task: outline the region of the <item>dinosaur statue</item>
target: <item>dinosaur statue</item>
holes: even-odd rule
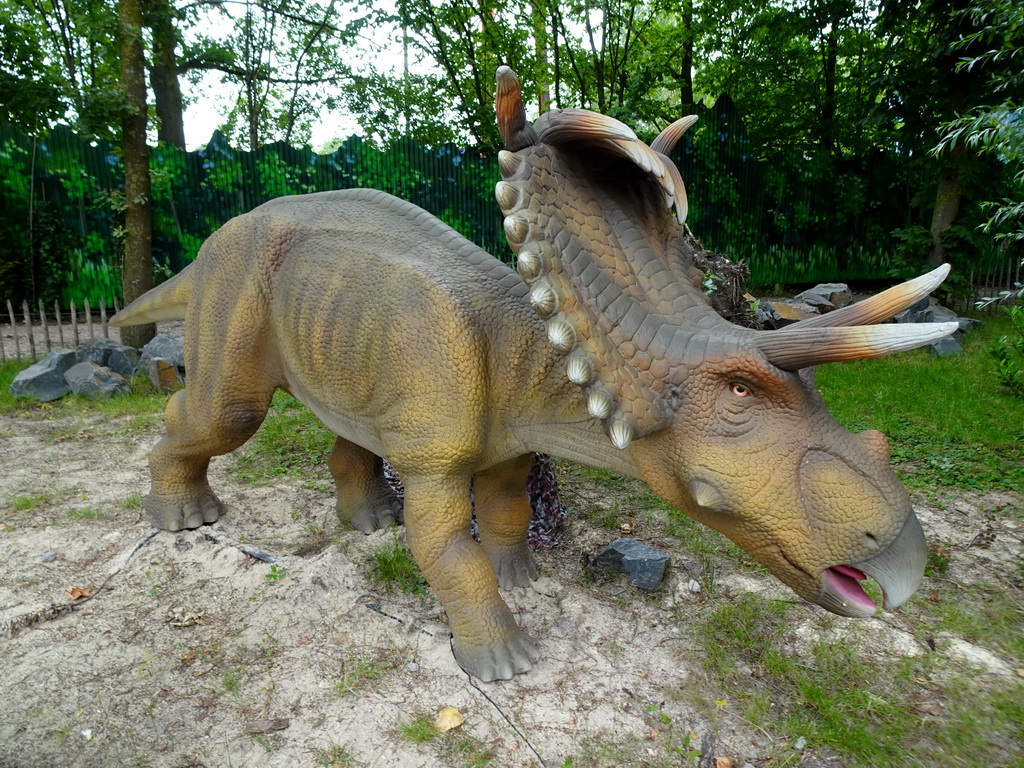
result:
[[[552,111],[528,123],[516,75],[505,67],[498,71],[497,116],[507,148],[498,157],[503,178],[495,190],[519,271],[513,271],[422,209],[376,190],[344,190],[275,199],[230,221],[208,239],[194,264],[121,310],[114,326],[184,318],[187,386],[168,401],[165,434],[150,454],[152,489],[143,504],[155,525],[173,531],[214,522],[224,508],[207,483],[208,462],[244,443],[260,427],[275,389],[285,389],[309,407],[338,437],[329,459],[340,517],[366,533],[397,521],[398,507],[382,475],[382,456],[391,462],[405,485],[404,519],[411,551],[448,614],[457,662],[485,682],[527,671],[540,657],[537,643],[519,628],[498,589],[528,585],[537,572],[525,535],[531,513],[524,485],[534,451],[546,452],[641,478],[668,503],[729,536],[802,597],[842,616],[870,616],[877,607],[857,583],[869,575],[881,585],[886,608],[906,601],[922,577],[927,546],[907,495],[889,467],[887,442],[880,432],[850,434],[823,407],[809,372],[818,363],[872,357],[917,347],[952,333],[957,324],[875,326],[934,290],[948,271],[943,267],[860,303],[777,331],[753,331],[730,324],[712,311],[689,275],[690,248],[682,234],[687,202],[680,174],[665,156],[689,122],[679,120],[648,147],[620,122],[585,110]],[[470,537],[472,477],[480,542]]]

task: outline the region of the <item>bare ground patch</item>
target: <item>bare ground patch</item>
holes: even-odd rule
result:
[[[797,603],[796,597],[741,558],[713,558],[680,544],[661,510],[639,506],[631,489],[594,485],[574,472],[564,480],[566,500],[574,510],[562,547],[537,555],[543,576],[533,587],[505,595],[524,628],[541,641],[545,658],[529,673],[510,681],[486,684],[471,681],[453,660],[443,613],[432,597],[389,590],[369,578],[368,553],[398,529],[369,535],[335,529],[331,495],[292,480],[257,487],[241,483],[225,470],[231,459],[215,460],[211,480],[231,512],[215,525],[183,533],[155,532],[141,513],[138,500],[148,487],[146,454],[159,435],[152,427],[138,431],[114,418],[0,418],[0,541],[5,571],[0,583],[0,679],[8,714],[0,722],[0,766],[492,766],[767,765],[846,766],[830,748],[798,742],[731,702],[707,645],[694,630],[709,614],[749,593]],[[1020,590],[1021,499],[1003,494],[978,494],[918,507],[927,533],[949,556],[942,575],[928,579],[909,610],[862,621],[839,619],[807,605],[789,607],[783,625],[784,650],[809,667],[821,642],[851,647],[870,657],[926,658],[928,669],[905,706],[940,723],[952,705],[941,679],[965,676],[976,686],[1018,685],[1021,663],[1005,645],[920,620],[934,591]],[[618,535],[598,520],[628,522],[637,537],[672,551],[673,568],[662,592],[642,595],[620,580],[591,584],[583,572],[584,556]],[[467,717],[462,734],[421,744],[409,738],[401,726],[454,706]],[[1015,765],[1022,755],[1018,733],[981,733],[979,765]],[[737,671],[756,684],[761,667]]]

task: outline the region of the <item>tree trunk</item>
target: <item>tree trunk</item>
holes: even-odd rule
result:
[[[680,69],[680,114],[684,116],[694,113],[695,109],[692,74],[693,70],[695,30],[693,24],[693,0],[684,0],[683,5],[682,19],[684,28],[684,36],[682,59]]]
[[[928,260],[929,265],[938,266],[947,260],[946,250],[941,237],[954,223],[958,215],[963,191],[962,166],[967,154],[967,148],[963,142],[959,142],[953,150],[951,156],[941,168],[930,230],[933,244]]]
[[[178,76],[176,51],[177,39],[173,16],[173,9],[168,0],[149,0],[148,8],[153,39],[153,62],[150,72],[150,80],[153,92],[156,112],[159,121],[158,136],[160,141],[180,149],[185,149],[182,96]]]
[[[120,67],[119,79],[126,101],[122,122],[122,148],[125,171],[125,216],[124,255],[122,269],[122,289],[125,302],[130,302],[151,288],[153,284],[149,162],[146,138],[147,110],[144,60],[142,42],[142,15],[141,0],[118,0]],[[139,349],[155,336],[156,329],[154,324],[123,328],[122,342]]]

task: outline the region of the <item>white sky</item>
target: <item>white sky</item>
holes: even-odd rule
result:
[[[208,71],[197,85],[182,80],[183,93],[188,103],[184,112],[184,126],[187,149],[194,150],[204,146],[230,110],[237,87],[222,82],[221,73]],[[402,46],[391,29],[366,29],[362,34],[366,41],[365,49],[353,50],[352,65],[367,50],[376,49],[373,55],[375,63],[380,70],[389,65],[393,73],[401,72],[403,64]],[[313,123],[311,144],[317,151],[327,142],[336,138],[347,138],[353,134],[363,135],[355,119],[339,111],[324,114],[324,121]],[[207,35],[217,37],[222,33],[226,36],[230,32],[231,22],[218,13],[210,13],[207,23],[202,25]],[[393,0],[373,0],[377,10],[393,11]],[[235,10],[234,6],[226,3],[225,8]],[[416,65],[412,60],[410,66]]]

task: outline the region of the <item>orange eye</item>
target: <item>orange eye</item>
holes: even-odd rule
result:
[[[730,390],[736,397],[748,397],[751,393],[750,388],[742,383],[732,383],[730,386]]]

